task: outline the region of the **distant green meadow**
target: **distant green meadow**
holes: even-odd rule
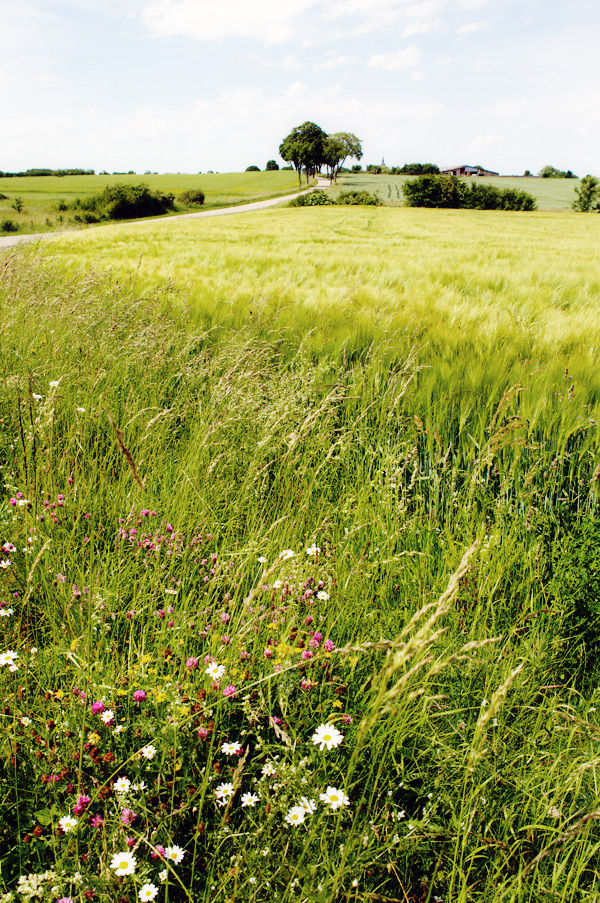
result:
[[[82,199],[101,192],[106,186],[121,183],[130,185],[147,184],[152,190],[173,193],[177,197],[183,191],[201,189],[205,195],[204,209],[241,204],[292,193],[298,189],[298,178],[295,172],[287,171],[269,172],[188,174],[121,174],[86,176],[0,178],[0,194],[7,197],[0,201],[0,222],[10,218],[18,227],[19,232],[57,231],[70,228],[82,228],[73,218],[73,210],[60,211],[59,204],[63,202],[70,207],[77,198]],[[19,214],[13,207],[16,198],[22,199],[23,209]],[[176,212],[187,212],[185,207]]]
[[[575,190],[579,183],[579,179],[545,179],[534,177],[522,177],[504,176],[502,177],[477,177],[476,181],[495,186],[500,189],[513,188],[527,192],[536,199],[539,210],[569,210],[575,197]],[[338,179],[338,186],[334,191],[334,196],[345,190],[365,190],[378,194],[386,205],[396,206],[403,205],[404,201],[402,189],[403,184],[412,177],[408,176],[377,175],[364,172],[357,174],[348,174]]]

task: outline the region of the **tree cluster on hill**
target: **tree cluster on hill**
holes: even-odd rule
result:
[[[41,176],[61,176],[84,175],[95,175],[95,170],[77,169],[58,169],[56,170],[44,168],[35,168],[19,172],[8,172],[0,171],[0,178],[28,177]]]
[[[538,175],[542,178],[560,178],[573,179],[578,177],[570,170],[563,171],[550,165],[545,165]]]
[[[428,163],[405,163],[402,167],[396,166],[389,167],[384,164],[367,164],[366,171],[371,174],[411,175],[436,174],[440,174],[440,169],[436,164]]]
[[[407,182],[403,187],[403,191],[407,206],[417,207],[465,209],[508,210],[530,211],[536,209],[537,205],[534,197],[526,192],[512,188],[502,189],[477,181],[466,182],[455,176],[435,175],[421,175]]]
[[[331,182],[335,180],[346,159],[350,157],[361,160],[362,156],[362,146],[360,141],[354,134],[347,132],[340,132],[329,135],[313,122],[308,121],[293,129],[280,145],[279,152],[283,160],[292,164],[298,173],[300,183],[303,171],[307,182],[326,165]]]

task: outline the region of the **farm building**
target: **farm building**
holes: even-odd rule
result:
[[[478,166],[473,166],[464,164],[462,165],[442,170],[442,174],[460,176],[499,176],[498,172],[489,171]]]

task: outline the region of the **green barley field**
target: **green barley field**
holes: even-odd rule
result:
[[[203,220],[167,220],[97,228],[4,252],[0,258],[3,391],[0,400],[2,562],[0,572],[0,901],[133,901],[363,903],[596,903],[600,898],[600,544],[599,217],[563,212],[512,213],[327,207],[278,209]]]
[[[151,190],[173,193],[177,199],[181,192],[200,188],[205,194],[203,209],[241,204],[292,193],[298,189],[298,179],[296,173],[288,171],[270,172],[187,174],[128,174],[0,178],[0,218],[0,231],[2,222],[9,218],[21,233],[29,233],[80,229],[82,225],[74,220],[73,202],[100,193],[107,186],[117,183],[130,185],[147,184]],[[18,213],[13,206],[18,198],[23,202],[22,210]],[[187,212],[188,208],[180,203],[178,212]]]

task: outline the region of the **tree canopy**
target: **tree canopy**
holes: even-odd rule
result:
[[[330,180],[337,180],[337,176],[346,159],[350,157],[360,160],[363,154],[361,142],[354,133],[344,132],[338,132],[328,136],[325,143],[325,162],[329,169]]]
[[[310,177],[316,173],[325,162],[325,144],[328,136],[319,126],[312,122],[308,121],[294,128],[279,146],[279,152],[284,161],[291,162],[298,173],[301,182],[301,171],[305,171],[307,184]]]

